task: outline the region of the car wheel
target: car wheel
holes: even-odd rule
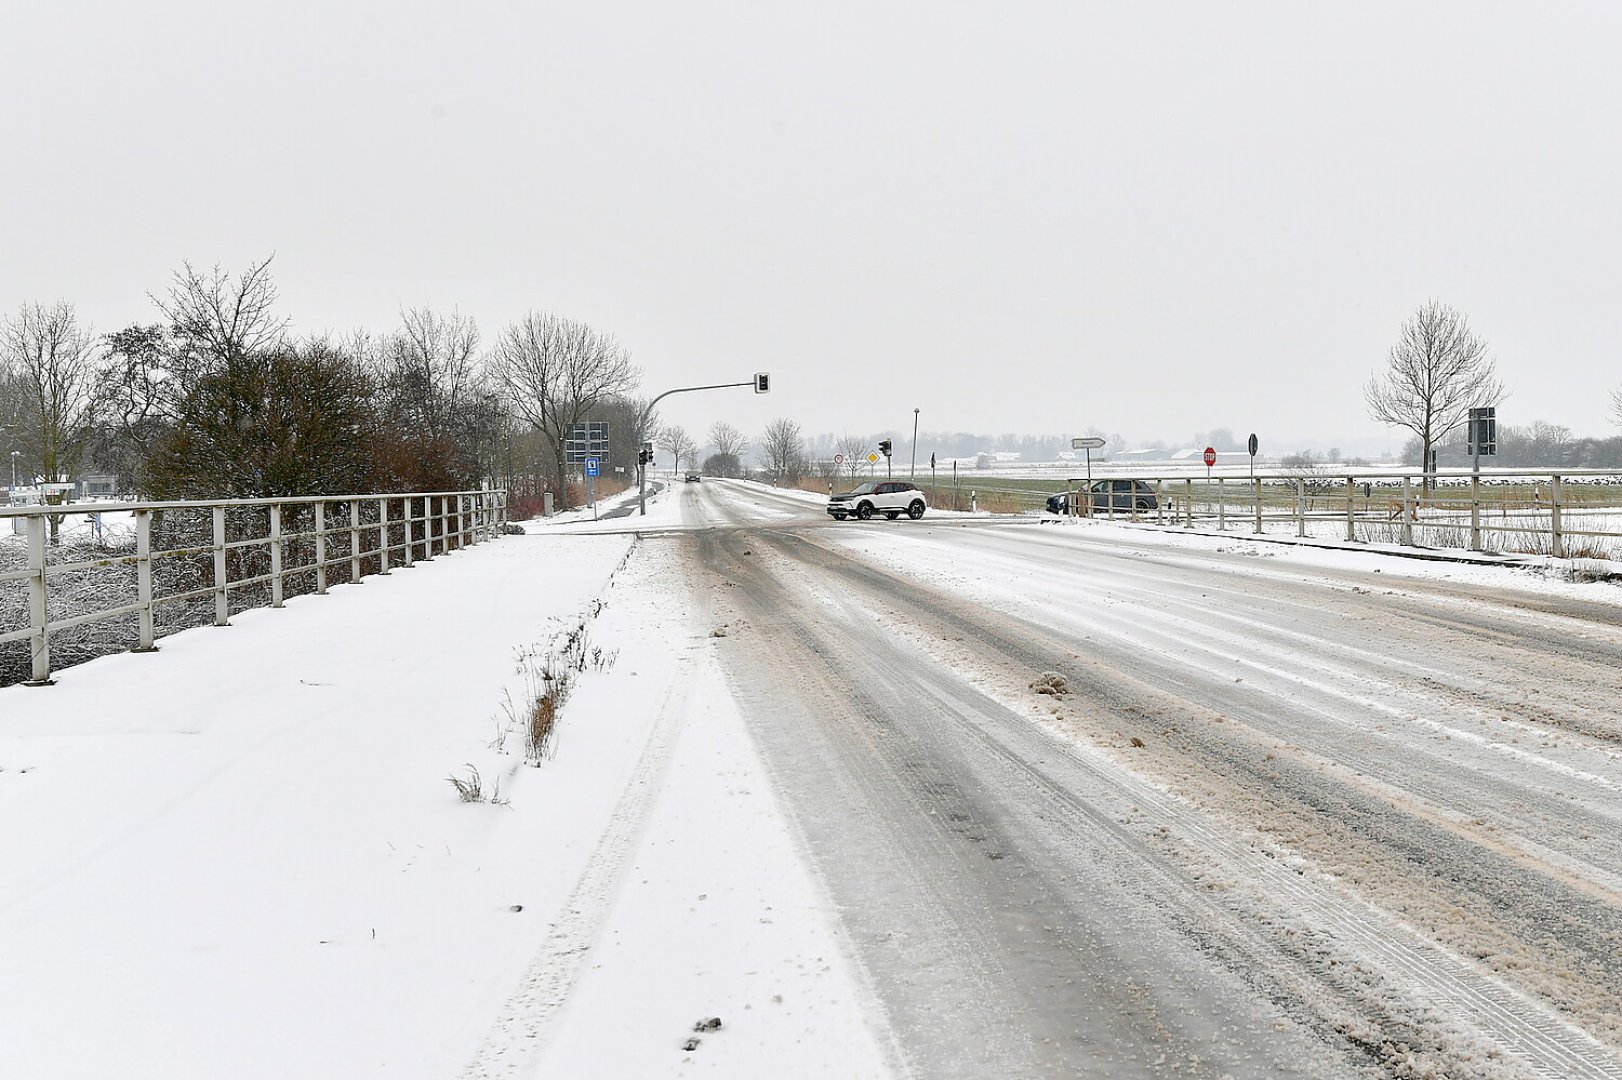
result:
[[[1146,511],[1150,509],[1148,501],[1140,498],[1136,502],[1136,509],[1140,511]]]
[[[921,519],[925,512],[926,507],[922,500],[914,500],[910,505],[907,512],[909,517],[914,520]]]
[[[870,520],[873,514],[873,507],[870,503],[864,502],[857,507],[856,516],[862,520]]]

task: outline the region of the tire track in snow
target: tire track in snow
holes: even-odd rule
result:
[[[1308,879],[1294,869],[1262,857],[1250,844],[1211,824],[1206,813],[1112,763],[1102,770],[1095,767],[1089,790],[1100,784],[1141,807],[1149,807],[1156,824],[1191,838],[1193,846],[1213,854],[1234,876],[1266,883],[1257,895],[1286,897],[1285,910],[1328,928],[1334,939],[1350,947],[1353,960],[1371,964],[1412,1003],[1446,1003],[1448,1019],[1462,1019],[1485,1038],[1514,1052],[1537,1076],[1622,1078],[1622,1066],[1606,1045],[1538,1005],[1531,998],[1377,908],[1321,878]],[[1017,660],[1031,650],[961,616],[955,607],[920,598],[918,589],[900,588],[890,576],[805,543],[806,538],[772,535],[789,559],[814,565],[823,576],[835,576],[869,594],[868,607],[913,606],[929,618],[945,620]],[[1028,766],[1025,755],[1008,756],[1010,767],[1023,768],[1052,797],[1090,820],[1098,814],[1073,796],[1071,788]],[[996,750],[989,734],[977,724],[964,724],[964,730]],[[920,692],[930,690],[927,680],[918,681]],[[1184,885],[1180,893],[1202,900]]]
[[[598,935],[656,798],[687,716],[692,685],[678,667],[676,677],[660,699],[657,718],[628,783],[615,806],[608,825],[560,913],[520,983],[499,1013],[495,1025],[462,1073],[463,1080],[487,1080],[524,1075],[538,1060],[548,1031],[561,1010]]]

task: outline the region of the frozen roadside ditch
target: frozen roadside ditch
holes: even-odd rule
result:
[[[852,1030],[856,989],[829,985],[849,972],[831,970],[817,993],[799,997],[793,976],[805,956],[838,957],[838,944],[812,882],[795,865],[787,831],[769,798],[748,801],[745,838],[712,853],[703,824],[737,814],[751,758],[708,691],[676,693],[692,647],[708,634],[668,592],[673,571],[653,545],[635,551],[627,537],[510,537],[433,563],[235,618],[232,629],[193,629],[166,639],[157,656],[106,656],[52,689],[0,689],[0,974],[0,1073],[34,1077],[446,1077],[466,1070],[589,870],[660,721],[680,732],[625,853],[644,904],[596,921],[602,935],[656,942],[664,922],[697,902],[678,868],[746,892],[767,866],[772,907],[788,914],[775,956],[758,923],[719,919],[699,953],[661,953],[665,1015],[689,1028],[706,1011],[727,1023],[692,1056],[716,1075],[756,1075],[763,1057],[800,1058],[771,1012],[752,1000],[698,992],[699,971],[731,972],[747,958],[750,971],[780,972],[795,1023]],[[581,625],[608,662],[581,672],[541,765],[527,766],[517,746],[498,751],[504,696],[519,697],[527,683],[515,655]],[[562,1030],[674,1068],[687,1035],[613,1011],[572,1013]],[[461,803],[446,777],[473,764],[503,802]],[[651,837],[664,837],[665,862],[637,854]],[[624,883],[613,874],[594,900],[613,904]],[[685,748],[723,742],[723,760]]]

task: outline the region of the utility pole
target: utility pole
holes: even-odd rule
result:
[[[765,372],[757,372],[750,381],[675,388],[659,394],[648,403],[638,420],[638,433],[644,434],[655,405],[664,398],[679,393],[747,386],[752,386],[757,394],[770,392],[770,374]],[[639,515],[646,515],[646,467],[639,462]]]
[[[911,462],[909,474],[909,479],[916,479],[916,457],[919,409],[915,407],[914,412],[915,418],[912,441],[911,456]]]

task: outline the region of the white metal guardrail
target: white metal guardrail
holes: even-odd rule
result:
[[[1339,540],[1573,558],[1622,559],[1622,473],[1613,470],[1499,471],[1477,474],[1464,469],[1433,473],[1431,485],[1417,472],[1279,472],[1247,476],[1096,473],[1091,481],[1069,480],[1069,507],[1072,513],[1203,527],[1247,529],[1255,535],[1275,530]]]
[[[55,506],[0,507],[0,648],[24,643],[28,685],[51,683],[53,641],[96,624],[123,624],[110,638],[126,637],[122,644],[97,643],[90,652],[153,651],[157,636],[192,625],[226,625],[233,612],[261,606],[281,607],[288,594],[325,593],[330,585],[357,581],[500,535],[506,524],[507,497],[501,489],[239,500],[67,504]]]

